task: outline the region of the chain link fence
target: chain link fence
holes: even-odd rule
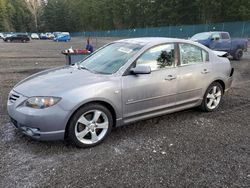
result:
[[[72,36],[91,37],[128,37],[126,38],[133,37],[165,37],[184,38],[188,38],[199,32],[214,31],[225,31],[229,32],[232,38],[250,38],[250,21],[245,21],[241,22],[229,22],[209,24],[190,25],[170,26],[165,27],[143,28],[126,29],[120,30],[97,31],[93,32],[78,32],[72,33]]]

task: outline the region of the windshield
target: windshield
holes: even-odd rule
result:
[[[211,34],[212,33],[197,33],[199,34],[195,34],[195,35],[191,37],[191,40],[205,40],[209,38]]]
[[[140,50],[143,46],[138,44],[132,43],[120,42],[116,42],[118,43],[112,43],[101,49],[80,63],[79,65],[83,68],[87,69],[93,72],[104,74],[112,74],[118,71],[132,56]]]

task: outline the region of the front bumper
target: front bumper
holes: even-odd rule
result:
[[[12,124],[24,134],[34,139],[39,140],[63,140],[64,138],[65,131],[63,130],[47,132],[41,132],[39,128],[35,128],[29,127],[25,125],[19,123],[14,119],[11,117],[10,117]]]
[[[19,93],[12,90],[9,96],[7,106],[8,113],[11,119],[12,124],[17,128],[24,134],[35,139],[40,140],[60,140],[64,139],[65,130],[68,116],[69,112],[64,110],[58,104],[54,106],[44,109],[34,109],[24,106],[23,104],[28,98]]]

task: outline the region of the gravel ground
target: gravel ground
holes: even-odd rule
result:
[[[79,149],[62,142],[40,142],[32,140],[21,134],[10,124],[6,109],[7,94],[14,84],[33,73],[49,68],[65,64],[64,56],[60,54],[60,51],[69,47],[80,48],[84,43],[83,39],[75,38],[69,43],[55,43],[51,41],[33,41],[29,43],[4,43],[0,40],[0,154],[0,187],[8,188],[19,187],[140,187],[250,187],[250,81],[250,54],[246,54],[243,60],[238,62],[232,60],[232,64],[235,69],[235,80],[232,88],[225,96],[219,110],[211,113],[203,113],[196,109],[192,109],[133,124],[115,129],[103,144],[90,149]],[[102,45],[113,39],[93,39],[95,47]]]

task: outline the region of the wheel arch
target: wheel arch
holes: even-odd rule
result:
[[[221,79],[218,79],[214,80],[214,81],[210,83],[208,87],[213,83],[217,82],[218,83],[222,86],[223,90],[223,94],[225,91],[225,82]]]
[[[203,99],[199,107],[202,111],[206,112],[210,112],[218,108],[219,104],[221,100],[221,99],[220,97],[219,103],[217,103],[215,107],[211,108],[213,107],[208,107],[207,104],[208,106],[207,101],[207,96],[210,91],[210,90],[213,86],[213,84],[218,85],[220,85],[222,87],[222,91],[223,90],[221,95],[223,95],[225,91],[225,84],[223,80],[221,79],[218,79],[214,80],[214,81],[210,83],[205,92],[203,96]],[[212,105],[213,101],[212,103],[209,105]],[[209,104],[211,101],[210,99]],[[215,99],[214,97],[213,100]]]
[[[86,105],[93,104],[99,104],[105,107],[109,110],[112,115],[113,121],[113,127],[116,127],[116,122],[117,114],[115,109],[109,102],[101,100],[92,100],[94,101],[90,101],[80,105],[75,109],[72,112],[69,116],[69,117],[66,124],[65,131],[65,136],[63,137],[67,138],[67,130],[69,126],[70,121],[74,114],[81,108]]]

